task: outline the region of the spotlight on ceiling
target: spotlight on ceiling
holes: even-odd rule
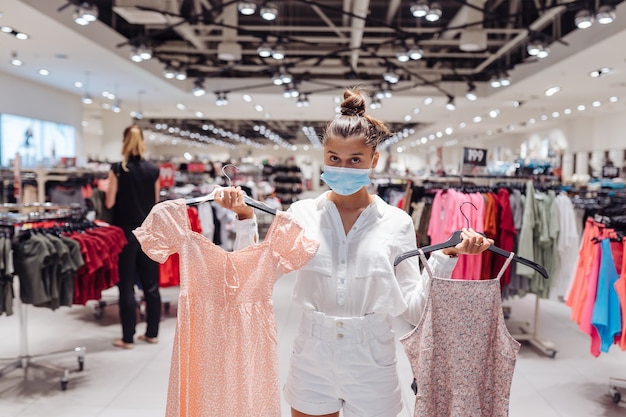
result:
[[[228,104],[228,100],[227,97],[226,92],[218,92],[217,94],[216,92],[217,98],[215,104],[218,106],[224,106]]]
[[[175,78],[176,74],[176,70],[175,69],[171,64],[167,64],[164,69],[163,72],[163,76],[167,79],[171,79]]]
[[[275,3],[271,2],[267,2],[262,6],[260,10],[260,14],[263,19],[268,21],[272,21],[276,19],[278,15],[278,9]]]
[[[301,108],[302,107],[307,107],[310,105],[307,94],[304,94],[299,96],[297,102],[296,101],[296,106]]]
[[[450,96],[448,97],[448,101],[445,106],[447,110],[452,111],[456,110],[456,106],[454,101],[454,97]]]
[[[392,70],[393,69],[387,69],[387,70],[383,75],[383,79],[388,82],[388,83],[393,84],[397,83],[399,80],[399,75]]]
[[[269,58],[272,54],[272,50],[270,46],[265,42],[262,42],[257,49],[257,53],[260,57],[265,58]]]
[[[176,79],[182,81],[183,81],[187,79],[187,72],[184,68],[180,68],[177,72],[175,76]]]
[[[239,1],[238,4],[238,11],[243,15],[249,16],[254,14],[256,10],[257,4],[253,1]]]
[[[428,12],[424,18],[428,21],[430,22],[434,22],[438,21],[441,17],[442,15],[442,11],[441,7],[438,3],[434,2],[432,2],[428,11]]]
[[[476,93],[476,88],[474,84],[470,82],[468,82],[468,89],[465,95],[466,99],[470,101],[475,101],[479,98],[478,97]]]
[[[195,80],[193,89],[192,90],[192,94],[197,97],[198,97],[202,96],[206,94],[206,91],[203,85],[204,84],[204,80],[200,78]]]
[[[595,18],[599,24],[609,24],[613,22],[616,17],[616,13],[614,5],[604,4],[598,8]]]
[[[585,29],[591,27],[593,23],[594,18],[591,12],[587,9],[582,9],[576,13],[574,21],[577,28],[581,29]]]
[[[423,49],[416,45],[415,47],[411,47],[408,51],[409,58],[412,60],[419,60],[423,58],[424,54],[424,53]]]
[[[277,60],[281,60],[285,58],[285,50],[283,46],[279,44],[277,44],[271,51],[271,56],[272,58]]]
[[[532,56],[534,56],[541,59],[549,56],[550,51],[549,47],[539,40],[532,40],[527,46],[527,53]]]
[[[98,16],[98,9],[96,5],[90,2],[84,2],[78,6],[73,14],[73,18],[76,24],[83,26],[87,25],[97,20]]]
[[[382,107],[382,104],[379,98],[375,97],[373,97],[370,104],[370,108],[373,109],[378,109]]]
[[[413,2],[412,5],[411,4],[410,9],[411,14],[415,17],[422,18],[426,16],[428,12],[429,8],[428,1],[426,0],[420,0]]]

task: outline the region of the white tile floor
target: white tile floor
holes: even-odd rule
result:
[[[111,341],[120,335],[116,305],[106,307],[102,319],[96,319],[91,307],[75,306],[54,311],[27,307],[29,354],[35,354],[86,345],[85,370],[71,374],[67,391],[60,391],[59,374],[47,374],[33,367],[26,376],[20,368],[0,377],[0,417],[151,417],[164,415],[170,358],[175,325],[177,288],[166,288],[161,292],[172,301],[170,316],[164,316],[157,346],[138,342],[134,350],[121,350],[111,346]],[[609,353],[596,358],[590,356],[588,339],[569,319],[569,309],[558,302],[542,301],[540,329],[543,338],[553,342],[558,352],[554,359],[546,357],[530,346],[523,346],[517,363],[511,393],[510,417],[583,417],[596,416],[609,417],[626,416],[626,403],[614,404],[608,393],[610,376],[626,378],[626,354],[614,346]],[[283,378],[299,316],[298,308],[291,304],[290,297],[293,275],[282,277],[276,286],[274,296],[279,339],[281,374]],[[10,317],[0,316],[0,357],[10,358],[19,355],[19,321],[17,314]],[[410,389],[411,373],[401,347],[398,343],[399,366],[406,405],[400,417],[412,417],[413,395]],[[534,296],[507,301],[512,308],[512,319],[533,320]],[[72,368],[78,367],[75,355],[62,355],[49,361]],[[397,334],[402,334],[410,329],[406,323],[395,320]],[[115,299],[116,294],[114,288],[105,294],[105,299]],[[289,416],[289,408],[284,403],[283,416]],[[143,324],[138,324],[138,333],[144,330]],[[622,391],[626,400],[626,388]]]

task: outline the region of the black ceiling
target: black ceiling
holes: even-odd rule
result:
[[[527,54],[527,44],[538,39],[549,47],[575,29],[574,16],[582,9],[594,10],[600,4],[618,5],[619,0],[445,0],[437,1],[443,13],[436,23],[413,17],[410,7],[417,2],[406,0],[295,0],[275,1],[278,11],[276,20],[269,22],[260,17],[259,10],[266,0],[255,0],[257,11],[248,17],[238,12],[238,0],[92,0],[99,10],[99,19],[128,39],[118,46],[147,46],[163,65],[186,71],[188,77],[200,81],[213,80],[219,85],[229,79],[225,92],[260,89],[279,92],[286,87],[272,84],[272,76],[281,71],[292,75],[295,88],[305,95],[318,92],[341,91],[347,80],[374,91],[384,87],[396,94],[410,94],[421,86],[437,89],[441,95],[451,97],[448,87],[452,82],[479,83],[538,59]],[[469,33],[486,35],[486,48],[469,51],[461,46],[461,38]],[[256,51],[262,43],[274,47],[279,44],[285,49],[285,59],[261,58]],[[397,59],[397,50],[421,47],[424,54],[422,59],[402,62]],[[244,135],[252,131],[255,121],[238,121],[234,127]],[[400,77],[397,83],[383,81],[383,73],[394,71]],[[275,126],[284,135],[300,130],[295,126]],[[234,52],[234,59],[222,60],[219,51]],[[85,0],[71,0],[68,5],[80,5]],[[398,125],[397,130],[413,126]],[[242,79],[240,86],[232,81]]]

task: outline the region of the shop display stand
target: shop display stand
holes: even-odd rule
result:
[[[76,354],[78,362],[77,372],[84,370],[84,365],[86,346],[81,346],[70,349],[43,353],[35,355],[29,354],[28,346],[27,305],[21,302],[18,313],[19,317],[19,347],[20,355],[14,358],[0,360],[9,363],[0,368],[0,378],[17,369],[23,369],[26,377],[29,368],[33,368],[56,372],[61,374],[60,384],[61,390],[65,391],[68,385],[71,369],[44,362],[38,362],[39,359],[66,354]],[[0,225],[7,227],[12,227],[14,234],[19,232],[25,224],[46,220],[61,220],[81,216],[82,209],[74,207],[58,206],[47,203],[23,204],[12,204],[8,203],[0,206],[4,212],[0,219]]]
[[[621,401],[621,392],[617,388],[626,388],[626,379],[613,377],[609,377],[609,395],[611,396],[612,402],[616,404]]]
[[[20,332],[20,355],[15,358],[11,362],[0,369],[0,377],[3,377],[15,369],[23,369],[26,377],[29,368],[33,368],[56,372],[61,374],[60,385],[62,390],[66,391],[69,381],[70,369],[43,362],[36,362],[38,359],[65,354],[76,354],[78,362],[78,371],[84,370],[84,359],[86,347],[82,346],[60,351],[50,352],[34,355],[30,355],[28,352],[27,327],[27,305],[21,304],[19,312]]]
[[[530,322],[507,322],[507,327],[508,327],[512,337],[519,342],[526,341],[543,353],[545,355],[552,358],[556,356],[557,351],[555,346],[552,342],[541,339],[538,334],[539,321],[540,297],[535,295],[536,299],[535,301],[534,318],[532,326],[531,326]]]

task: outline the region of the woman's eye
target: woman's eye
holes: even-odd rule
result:
[[[359,164],[361,162],[360,158],[352,158],[351,162],[354,164]]]
[[[329,159],[332,162],[336,162],[338,161],[338,157],[333,155],[331,155],[330,154]]]

